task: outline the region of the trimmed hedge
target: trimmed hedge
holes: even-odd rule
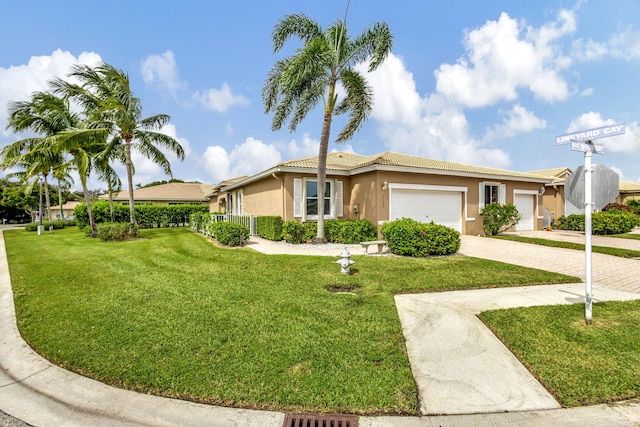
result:
[[[54,221],[43,220],[42,224],[45,230],[49,230],[52,225],[54,229],[63,229],[65,226],[65,220],[52,220]],[[25,229],[30,232],[37,231],[37,227],[41,224],[38,220],[37,222],[33,222],[26,225]]]
[[[356,244],[364,241],[376,239],[377,231],[374,225],[368,220],[327,220],[324,222],[325,232],[325,237],[330,243]],[[302,223],[293,219],[292,221],[286,221],[282,226],[282,236],[285,241],[289,243],[298,244],[312,241],[317,235],[317,222],[308,222]]]
[[[459,232],[449,227],[433,223],[422,223],[409,218],[403,218],[382,224],[381,233],[383,237],[387,242],[390,252],[397,255],[417,257],[424,257],[432,255],[448,255],[456,253],[459,250],[461,242]]]
[[[141,205],[135,206],[136,218],[137,227],[144,228],[175,226],[182,224],[186,224],[189,220],[191,214],[196,212],[207,213],[209,207],[201,205]],[[92,204],[92,213],[96,224],[107,223],[111,223],[111,217],[109,203],[108,201],[99,201]],[[86,204],[80,204],[74,208],[74,215],[77,225],[82,228],[89,224]],[[114,217],[116,223],[130,222],[128,205],[114,204]]]
[[[325,236],[329,242],[348,244],[356,244],[365,241],[375,240],[377,236],[377,231],[375,226],[368,220],[330,220],[325,222]]]
[[[256,218],[256,231],[257,235],[263,238],[274,241],[279,241],[283,239],[283,226],[282,217],[278,216],[261,216]]]
[[[213,236],[220,244],[227,246],[243,246],[249,238],[249,228],[243,225],[229,222],[216,222],[211,224],[211,228]]]
[[[607,211],[594,213],[592,216],[592,232],[597,235],[618,234],[628,233],[636,227],[640,225],[640,217],[636,214],[622,210],[612,209]],[[554,222],[553,227],[561,230],[584,231],[585,227],[585,214],[573,214],[568,216],[563,216],[559,218]]]

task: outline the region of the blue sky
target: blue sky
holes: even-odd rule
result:
[[[387,22],[394,36],[393,53],[377,71],[366,76],[376,95],[373,114],[351,141],[340,145],[331,142],[330,149],[369,155],[390,151],[479,165],[525,171],[583,164],[583,154],[555,144],[555,135],[620,122],[626,123],[627,134],[597,141],[605,145],[605,155],[594,155],[594,162],[612,167],[626,180],[640,182],[640,4],[637,0],[591,1],[352,0],[347,19],[352,36],[380,21]],[[260,93],[266,76],[273,63],[299,46],[292,40],[281,53],[273,54],[270,36],[275,23],[288,14],[305,13],[325,27],[344,15],[347,0],[227,1],[111,1],[19,2],[4,0],[0,1],[0,144],[4,146],[22,136],[5,131],[7,102],[28,99],[31,92],[46,89],[46,82],[56,76],[65,76],[73,63],[94,64],[101,60],[128,72],[134,93],[142,100],[144,116],[160,113],[171,115],[171,125],[162,130],[180,140],[188,154],[184,162],[171,162],[175,178],[213,183],[235,176],[254,174],[287,159],[316,155],[321,125],[320,110],[313,111],[294,133],[271,130],[271,117],[265,115]],[[136,184],[167,178],[157,167],[136,156]],[[336,120],[331,134],[335,138],[343,122]],[[92,188],[105,187],[94,180]]]

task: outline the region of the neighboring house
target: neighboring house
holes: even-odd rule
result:
[[[575,206],[565,197],[565,180],[572,172],[571,168],[564,168],[551,169],[530,172],[548,178],[552,181],[546,185],[543,197],[544,225],[549,225],[557,218],[574,214],[580,214],[584,213],[584,206]],[[640,200],[640,183],[636,183],[627,181],[619,181],[619,187],[620,195],[610,202],[624,203],[628,200]]]
[[[620,203],[624,203],[630,200],[640,201],[640,183],[637,182],[621,181],[619,182],[620,190],[620,194],[616,200],[616,202]]]
[[[338,152],[329,154],[327,160],[327,180],[324,194],[325,204],[324,218],[367,219],[378,225],[390,220],[407,217],[423,222],[433,222],[451,227],[465,234],[483,234],[481,211],[485,204],[492,202],[515,204],[523,219],[516,226],[516,230],[533,230],[542,228],[542,190],[552,179],[535,174],[461,164],[390,152],[369,156]],[[318,163],[318,157],[310,157],[280,163],[269,169],[226,186],[227,211],[242,214],[281,216],[285,220],[316,221],[318,217],[317,203],[318,199],[316,175]]]
[[[68,219],[73,218],[74,213],[73,212],[76,206],[85,202],[77,201],[68,201],[62,205],[62,217],[60,211],[60,205],[51,206],[51,215],[52,219]]]
[[[135,204],[167,205],[186,204],[208,205],[214,184],[182,183],[168,183],[149,187],[134,189],[134,198]],[[129,205],[129,192],[127,190],[112,194],[114,202],[126,205]],[[109,200],[109,194],[99,196],[100,200]]]
[[[227,195],[226,191],[226,187],[248,178],[247,176],[242,176],[223,181],[220,183],[213,186],[211,192],[207,194],[209,201],[209,212],[218,212],[233,213],[233,206],[238,204],[233,195]],[[230,203],[228,202],[227,198],[231,198]],[[240,205],[242,204],[240,200]]]

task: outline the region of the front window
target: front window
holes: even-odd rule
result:
[[[313,180],[306,180],[306,217],[318,217],[318,200],[317,181]],[[327,181],[325,184],[324,201],[324,215],[327,216],[331,214],[331,204],[332,200],[331,195],[331,181]]]
[[[484,188],[485,192],[484,197],[485,206],[487,204],[495,203],[499,203],[499,185],[495,184],[486,184]]]

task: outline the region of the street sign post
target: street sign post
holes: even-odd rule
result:
[[[593,144],[592,140],[623,134],[625,133],[625,123],[618,123],[618,124],[565,134],[556,137],[556,145],[571,144],[571,150],[584,152],[584,197],[585,221],[585,320],[588,325],[592,323],[592,216],[594,205],[592,198],[592,153],[604,154],[603,146],[599,145]]]

